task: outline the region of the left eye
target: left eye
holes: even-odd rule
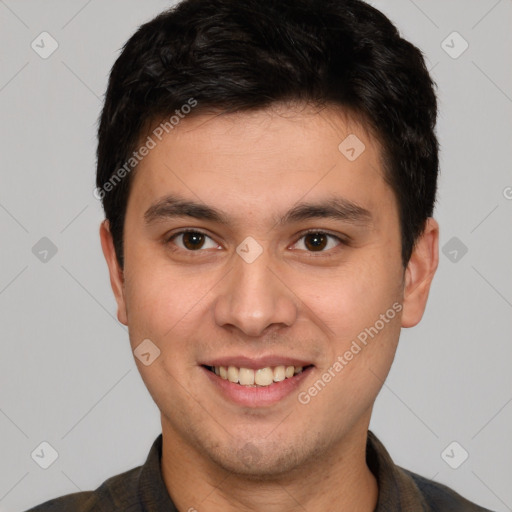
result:
[[[333,235],[323,232],[311,232],[304,235],[294,244],[294,248],[311,252],[324,252],[342,243],[341,239]]]
[[[170,238],[169,241],[173,241],[176,245],[182,249],[190,251],[196,251],[200,249],[207,249],[216,248],[219,246],[212,238],[201,232],[195,231],[182,231],[184,232],[177,233]]]

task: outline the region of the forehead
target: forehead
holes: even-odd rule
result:
[[[289,150],[284,156],[289,160],[302,157],[301,153],[307,151],[314,157],[313,144],[318,145],[318,152],[330,146],[330,153],[346,155],[350,161],[355,161],[357,156],[342,152],[347,147],[338,145],[348,137],[355,142],[354,136],[361,141],[371,153],[381,153],[379,140],[368,127],[369,123],[364,122],[355,114],[337,107],[316,107],[312,105],[293,104],[289,106],[277,104],[265,109],[224,113],[196,113],[192,111],[190,115],[180,117],[172,116],[172,127],[166,120],[154,122],[144,136],[151,136],[160,150],[151,153],[161,155],[163,145],[186,146],[191,153],[200,154],[201,150],[211,151],[215,145],[216,157],[226,153],[231,156],[240,153],[248,153],[248,144],[255,144],[253,154],[280,153],[284,149]],[[362,145],[355,148],[362,150]]]
[[[267,211],[272,205],[288,203],[290,206],[301,199],[319,200],[327,193],[341,193],[356,202],[363,202],[370,206],[383,194],[389,196],[391,191],[383,178],[381,150],[378,140],[353,117],[333,108],[282,107],[263,110],[225,114],[197,114],[186,117],[158,139],[153,128],[149,134],[155,145],[139,164],[133,177],[130,202],[147,203],[168,193],[174,193],[204,202],[224,206],[224,210],[255,207],[255,212],[260,211],[263,204]]]

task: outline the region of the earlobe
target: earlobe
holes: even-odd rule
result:
[[[431,284],[437,268],[439,259],[438,249],[439,235],[439,224],[432,218],[428,218],[423,233],[417,241],[405,272],[402,323],[402,327],[412,327],[419,323],[425,310]]]
[[[123,271],[120,267],[115,252],[112,235],[110,231],[108,220],[104,220],[100,226],[100,239],[103,252],[109,271],[111,285],[118,307],[117,316],[119,321],[125,325],[128,325],[126,306],[124,294],[124,276]]]

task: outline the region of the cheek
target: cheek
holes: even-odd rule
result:
[[[359,258],[357,263],[338,267],[330,272],[315,273],[289,274],[286,279],[293,284],[293,289],[296,294],[307,307],[328,329],[328,336],[341,340],[356,337],[364,328],[372,326],[396,301],[401,302],[400,285],[400,273],[393,267],[382,264],[383,261],[395,261],[391,259],[387,259],[382,254],[363,259]]]
[[[168,346],[186,342],[190,335],[197,327],[198,315],[204,315],[204,306],[208,299],[207,291],[213,287],[214,280],[205,276],[196,276],[186,271],[181,272],[164,266],[159,268],[153,265],[138,265],[137,269],[127,274],[126,283],[126,293],[130,336],[136,344],[138,339],[152,338],[163,350]],[[147,272],[148,267],[153,270]]]
[[[165,271],[156,272],[153,265],[153,272],[133,272],[127,278],[126,289],[129,324],[129,337],[132,350],[136,350],[143,340],[149,339],[156,348],[158,355],[151,364],[147,366],[138,360],[135,352],[136,362],[141,376],[153,399],[162,410],[174,409],[183,407],[182,389],[192,389],[191,380],[195,374],[190,371],[197,367],[195,339],[199,324],[206,321],[207,298],[204,293],[212,287],[203,280],[188,278],[179,275],[175,272]]]

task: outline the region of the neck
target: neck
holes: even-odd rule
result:
[[[360,429],[345,436],[338,444],[305,465],[285,474],[266,479],[238,475],[223,469],[188,444],[169,428],[163,428],[162,471],[165,485],[176,506],[180,511],[236,512],[286,512],[301,509],[310,512],[330,511],[343,512],[374,512],[378,495],[377,482],[366,463],[367,424],[364,430]]]

